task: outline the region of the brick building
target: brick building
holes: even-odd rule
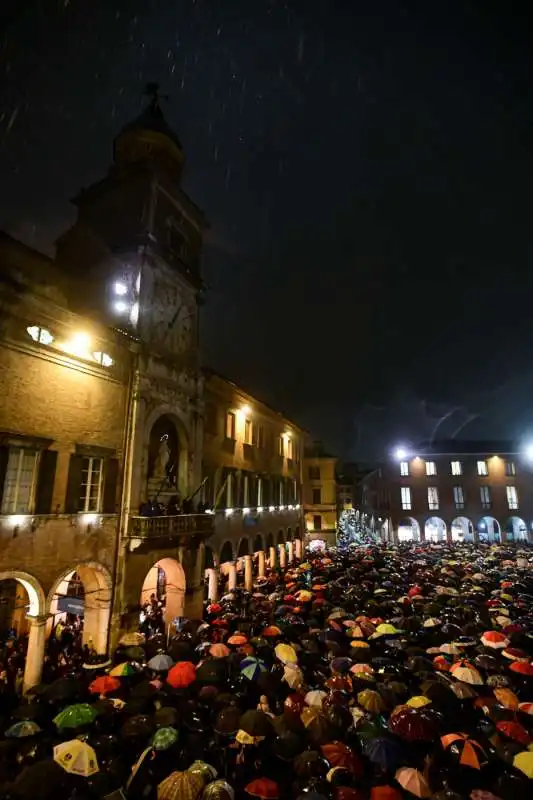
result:
[[[229,542],[232,564],[247,542],[248,554],[256,553],[255,570],[264,570],[265,552],[273,536],[279,552],[270,552],[270,558],[293,556],[292,540],[298,537],[298,513],[281,494],[267,526],[261,522],[260,538],[243,509],[233,515],[194,513],[203,477],[204,383],[198,339],[198,307],[204,294],[199,267],[205,217],[180,186],[185,157],[180,141],[164,120],[156,95],[139,118],[122,130],[114,142],[113,161],[106,177],[76,197],[77,219],[58,241],[56,258],[51,260],[2,234],[0,238],[0,364],[4,390],[0,399],[0,599],[14,606],[17,625],[29,625],[29,646],[25,678],[26,687],[39,682],[45,641],[54,622],[67,612],[84,615],[83,637],[102,653],[115,644],[122,632],[137,627],[140,606],[153,592],[166,595],[166,623],[180,616],[199,617],[203,600],[206,555],[214,570],[228,554],[220,551]],[[208,436],[205,464],[243,472],[244,463],[267,469],[258,441],[228,454],[224,435],[224,464]],[[270,471],[288,491],[298,492],[298,466],[285,442],[282,459]],[[230,411],[243,396],[260,419],[270,417],[299,440],[296,427],[232,385]],[[189,514],[154,514],[155,501],[170,506],[187,502]],[[209,376],[210,396],[224,395],[223,383]],[[151,516],[139,512],[151,500]]]
[[[431,446],[421,446],[415,453],[400,449],[385,463],[368,475],[362,482],[362,510],[378,520],[384,536],[395,540],[458,541],[533,541],[533,480],[531,460],[511,442],[467,442],[453,441],[434,442]]]

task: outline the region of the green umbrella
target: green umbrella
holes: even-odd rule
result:
[[[77,728],[92,723],[98,713],[96,709],[90,705],[85,703],[72,705],[61,711],[53,720],[57,728],[61,729],[68,728]]]
[[[173,727],[164,727],[157,730],[152,739],[152,748],[155,750],[166,750],[172,746],[178,739],[178,733]]]

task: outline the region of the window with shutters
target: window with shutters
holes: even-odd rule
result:
[[[3,514],[19,514],[32,513],[36,485],[39,450],[17,447],[10,447],[9,449],[3,488],[1,510]]]
[[[312,493],[313,501],[313,505],[320,505],[322,501],[321,496],[321,489],[320,487],[318,488],[313,488]]]
[[[82,463],[81,490],[79,508],[79,512],[98,512],[102,510],[102,487],[103,459],[96,457],[84,457]]]
[[[228,411],[226,415],[226,424],[225,435],[227,439],[235,440],[236,428],[236,416],[232,411]]]
[[[250,419],[246,419],[244,425],[244,443],[249,445],[253,445],[253,423]]]

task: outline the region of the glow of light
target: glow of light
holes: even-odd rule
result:
[[[33,340],[42,344],[49,345],[53,343],[54,339],[53,335],[47,330],[38,326],[34,325],[35,326],[30,326],[26,329],[28,333]]]
[[[262,506],[258,507],[257,506],[257,511],[258,513],[262,513],[264,509],[263,508]]]
[[[89,349],[91,342],[89,335],[82,332],[78,332],[72,336],[72,338],[66,342],[63,346],[64,351],[76,357],[88,359],[93,359]]]
[[[139,274],[138,272],[135,283],[135,290],[137,295],[138,295],[140,291],[141,281],[141,273],[139,270]]]
[[[136,325],[138,321],[139,315],[139,304],[138,302],[134,302],[131,307],[130,314],[130,322],[132,325]]]
[[[85,525],[90,526],[94,525],[100,520],[97,514],[88,513],[81,515],[81,523]]]
[[[231,516],[233,513],[234,508],[226,508],[225,512],[226,514],[226,516]]]
[[[241,407],[241,411],[244,416],[249,416],[251,412],[251,410],[250,406],[246,405],[244,405]]]
[[[289,508],[287,509],[292,511],[293,509],[293,505],[289,505],[288,507]]]
[[[205,513],[211,515],[215,514],[214,513],[214,510],[212,509],[205,509]]]
[[[285,439],[290,439],[292,434],[291,435],[291,431],[285,431],[283,435]]]
[[[280,505],[279,508],[280,511],[284,511],[285,510],[285,506]]]
[[[113,305],[114,310],[118,313],[125,313],[128,309],[128,305],[126,302],[119,300],[120,301],[115,301]]]
[[[527,445],[525,449],[525,455],[528,460],[533,461],[533,443],[528,445]]]
[[[28,517],[25,515],[14,514],[8,516],[7,521],[8,525],[13,528],[19,527],[23,525],[27,521]]]
[[[275,510],[275,506],[270,506],[269,508],[269,512],[274,512]]]
[[[300,506],[298,503],[295,507],[296,510],[300,510]]]
[[[246,507],[242,509],[242,514],[245,515],[249,514],[250,512],[250,508]]]
[[[116,281],[114,285],[114,293],[119,296],[124,296],[126,295],[128,291],[128,287],[124,283]]]
[[[105,367],[110,367],[114,364],[114,360],[108,354],[99,351],[92,354],[95,361],[96,361],[100,364]]]
[[[406,459],[408,456],[408,451],[403,447],[397,447],[394,453],[395,458],[400,461]]]

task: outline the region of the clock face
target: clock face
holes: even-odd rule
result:
[[[157,286],[152,305],[152,337],[155,344],[162,349],[172,353],[183,353],[189,349],[192,343],[194,324],[195,312],[185,301],[178,287],[166,284]]]

